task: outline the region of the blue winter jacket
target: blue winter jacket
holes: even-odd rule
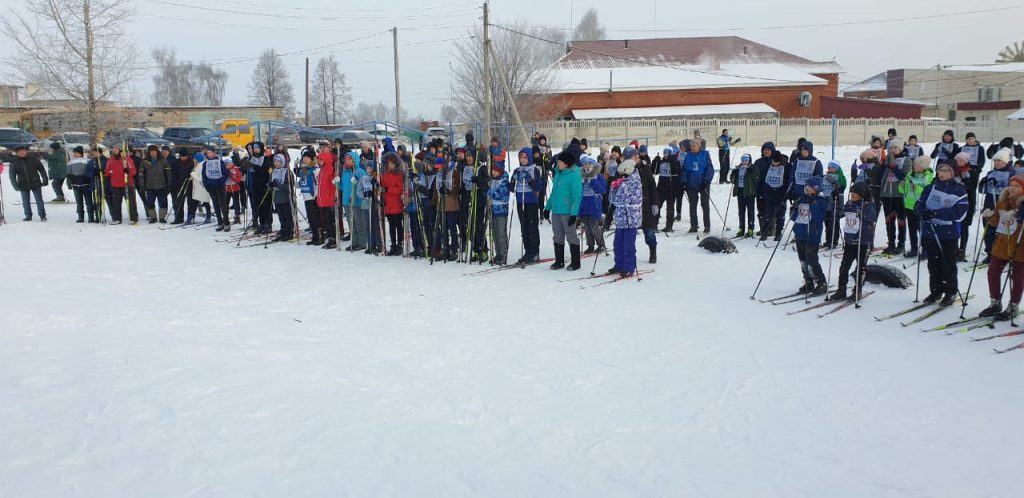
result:
[[[491,178],[487,194],[491,201],[492,216],[497,217],[508,216],[510,192],[509,187],[509,176],[503,171],[498,179]]]
[[[541,168],[534,164],[532,150],[530,147],[525,147],[520,150],[519,154],[525,154],[527,158],[527,164],[518,166],[513,172],[510,181],[510,188],[514,193],[517,204],[538,204],[538,194],[544,187]]]
[[[823,230],[825,215],[828,208],[829,199],[819,196],[811,196],[804,194],[798,200],[791,213],[790,220],[794,222],[794,235],[797,240],[820,244]]]
[[[914,212],[921,217],[921,240],[956,240],[960,238],[961,223],[968,211],[968,201],[965,187],[954,180],[940,181],[937,177],[934,182],[925,188],[915,205]]]
[[[603,214],[602,203],[603,196],[607,191],[607,184],[602,175],[599,174],[591,178],[584,178],[583,183],[582,198],[579,209],[579,217],[599,217]]]
[[[613,217],[616,229],[640,228],[642,219],[641,214],[641,209],[643,201],[642,190],[642,182],[638,169],[631,174],[617,188],[613,188],[610,194],[610,203],[616,207]]]
[[[789,166],[791,184],[787,197],[792,200],[798,199],[803,193],[806,182],[811,176],[823,177],[823,167],[821,163],[813,154],[813,144],[809,141],[805,141],[801,147],[806,148],[809,152],[809,156],[805,158],[798,154],[793,160]]]
[[[760,175],[759,176],[762,180],[757,187],[757,193],[758,197],[763,197],[765,189],[764,179],[766,176],[771,165],[771,153],[767,158],[763,156],[763,151],[768,150],[773,154],[776,150],[774,143],[769,141],[764,143],[761,147],[762,155],[754,161],[753,166],[758,169]]]
[[[221,158],[210,160],[208,159],[203,161],[202,174],[202,181],[204,188],[208,191],[219,189],[224,187],[229,176],[228,171]]]
[[[710,184],[714,177],[715,172],[710,155],[705,149],[697,153],[687,152],[680,163],[682,179],[681,183],[686,187],[692,189],[696,189],[701,188],[703,184]]]
[[[843,208],[843,217],[839,221],[844,238],[844,246],[854,246],[859,245],[872,246],[874,239],[877,211],[874,203],[862,201],[847,201]]]
[[[365,169],[361,168],[359,154],[355,151],[351,151],[347,154],[352,157],[355,165],[353,169],[347,169],[343,167],[338,186],[342,193],[342,204],[347,207],[352,206],[352,200],[353,184],[352,185],[353,174],[357,183],[361,181],[362,177],[366,175]],[[362,197],[357,195],[354,201],[354,207],[359,208],[362,206]]]

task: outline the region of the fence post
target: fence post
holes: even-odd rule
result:
[[[780,144],[780,138],[779,131],[780,123],[781,119],[776,117],[775,122],[775,142],[776,144]]]
[[[804,136],[809,138],[808,139],[810,140],[809,135],[810,137],[809,128],[809,123],[810,119],[809,118],[805,118],[805,131]]]
[[[869,141],[869,120],[865,119],[863,121],[862,119],[863,131],[863,144],[869,144],[868,139]]]

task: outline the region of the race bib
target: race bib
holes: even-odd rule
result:
[[[860,233],[861,227],[861,220],[856,212],[846,212],[842,224],[842,230],[845,234],[854,235]]]
[[[951,159],[952,144],[946,144],[944,143],[939,145],[939,150],[938,159]]]
[[[827,180],[822,182],[822,186],[820,191],[820,195],[824,197],[829,197],[830,199],[835,189],[835,185],[830,181]]]
[[[663,162],[659,164],[659,176],[666,177],[671,176],[671,164],[667,162]]]
[[[904,150],[906,150],[906,157],[910,158],[912,160],[916,159],[919,155],[919,152],[917,147],[908,147]]]
[[[996,230],[998,234],[1009,235],[1015,233],[1017,229],[1016,212],[1013,210],[999,210],[999,221]]]
[[[798,204],[797,215],[795,221],[796,224],[809,224],[811,215],[810,211],[809,204],[805,203]]]
[[[782,186],[784,179],[784,166],[771,166],[765,176],[765,183],[770,187],[774,189],[779,188]]]
[[[583,184],[583,188],[582,193],[583,197],[593,197],[595,194],[592,186],[590,181],[585,181]]]
[[[970,157],[969,163],[972,165],[977,165],[978,163],[979,146],[966,146],[962,148],[962,151],[967,153]]]
[[[744,184],[745,176],[747,173],[747,168],[739,168],[738,171],[737,176],[738,184],[742,186]]]
[[[958,196],[933,189],[930,194],[926,202],[926,209],[934,211],[951,207],[967,196]]]
[[[797,160],[795,168],[795,183],[801,186],[805,185],[807,180],[812,176],[816,162],[811,160]]]
[[[205,164],[205,171],[206,177],[212,180],[219,180],[223,178],[221,167],[221,160],[217,159],[207,159],[204,164]]]
[[[287,177],[287,170],[284,168],[275,168],[271,174],[271,178],[272,182],[278,185],[284,185]]]

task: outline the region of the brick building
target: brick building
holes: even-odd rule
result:
[[[557,116],[566,119],[636,118],[649,117],[819,117],[823,96],[837,97],[839,74],[845,70],[835,62],[816,62],[735,36],[722,37],[670,38],[634,40],[573,41],[568,44],[567,52],[554,66],[549,101]]]

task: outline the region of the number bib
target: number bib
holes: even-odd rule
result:
[[[659,176],[664,177],[671,177],[671,164],[668,162],[661,162],[659,165]]]
[[[1014,233],[1017,229],[1016,212],[1012,210],[1003,211],[1002,209],[999,213],[999,222],[996,230],[998,234],[1009,235]]]
[[[933,211],[954,206],[961,198],[955,195],[950,194],[933,189],[930,194],[926,202],[927,209]]]
[[[206,177],[212,180],[219,180],[223,178],[221,167],[221,161],[218,159],[207,159],[205,162],[205,171]]]
[[[960,151],[965,152],[970,156],[969,164],[974,165],[978,165],[978,157],[980,146],[964,146]]]
[[[782,187],[784,179],[784,166],[770,166],[765,177],[765,183],[770,187],[774,189]]]
[[[811,160],[797,160],[795,168],[795,183],[801,186],[805,185],[807,180],[812,176],[816,162]]]
[[[811,215],[810,211],[809,204],[805,203],[800,203],[797,208],[797,213],[795,221],[796,224],[809,224]]]
[[[590,181],[583,182],[582,197],[593,197],[595,194],[592,186]]]
[[[860,233],[861,225],[861,220],[856,212],[846,212],[841,226],[842,230],[845,234],[854,235]]]

